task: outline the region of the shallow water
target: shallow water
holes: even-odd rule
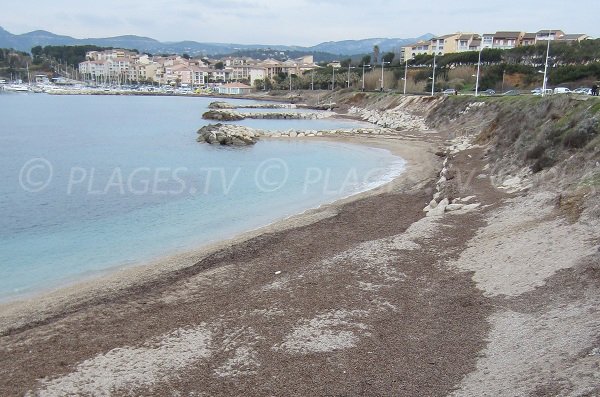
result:
[[[294,140],[284,141],[263,140],[253,147],[237,148],[218,147],[196,143],[196,130],[207,123],[201,116],[213,98],[107,96],[54,96],[25,94],[21,95],[0,95],[0,207],[0,299],[49,288],[117,266],[139,263],[213,242],[268,224],[282,218],[378,185],[402,171],[403,161],[386,151],[345,144]],[[258,128],[290,128],[321,129],[355,125],[350,121],[318,120],[245,120]]]

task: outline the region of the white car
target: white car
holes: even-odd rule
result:
[[[572,91],[568,88],[564,87],[556,87],[554,90],[554,94],[570,94],[571,92]]]
[[[532,95],[537,96],[541,96],[544,92],[544,90],[541,88],[537,88],[531,91]],[[552,89],[548,88],[545,90],[545,95],[551,95],[555,92]]]

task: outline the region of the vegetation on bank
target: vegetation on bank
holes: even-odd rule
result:
[[[492,97],[484,98],[462,97],[450,97],[440,103],[429,115],[429,122],[439,128],[453,128],[458,131],[465,126],[477,126],[477,143],[491,145],[488,154],[497,174],[503,172],[517,173],[524,165],[535,174],[551,169],[552,173],[543,175],[555,177],[550,181],[558,186],[564,185],[573,190],[599,188],[600,168],[596,165],[600,158],[600,100],[593,98],[585,100],[570,98],[569,96],[531,97]],[[465,111],[471,103],[485,101],[486,106]]]

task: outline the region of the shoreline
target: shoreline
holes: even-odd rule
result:
[[[316,211],[322,207],[331,205],[335,202],[344,202],[349,197],[342,197],[333,201],[325,201],[317,207],[311,207],[300,212],[283,215],[272,222],[249,230],[244,230],[222,239],[218,242],[210,242],[204,245],[181,249],[172,250],[162,255],[149,259],[144,259],[130,263],[118,263],[101,270],[69,277],[59,281],[56,285],[39,290],[30,290],[7,295],[0,298],[0,333],[2,329],[2,317],[6,307],[11,307],[16,304],[29,305],[38,300],[44,300],[48,296],[60,295],[62,291],[70,291],[80,285],[93,284],[97,281],[107,279],[115,282],[113,274],[119,273],[131,268],[146,268],[155,266],[165,262],[171,263],[176,258],[196,258],[199,252],[218,250],[232,242],[237,242],[251,237],[243,238],[243,236],[255,236],[255,231],[268,230],[272,224],[284,222],[289,218],[293,218]],[[86,95],[95,96],[99,95],[112,96],[154,96],[161,97],[165,96],[216,99],[227,99],[253,101],[260,103],[264,101],[285,103],[284,98],[274,97],[269,96],[265,97],[254,95],[186,95],[182,94],[142,93],[85,93],[67,93],[59,95]],[[358,118],[346,118],[342,115],[335,113],[326,119],[345,121],[349,119],[369,125],[369,123]],[[352,193],[351,196],[359,195],[365,192]],[[348,140],[344,141],[351,144],[356,143]],[[268,139],[277,139],[270,137],[264,137]],[[369,147],[371,146],[362,144],[361,146]]]
[[[67,313],[73,308],[97,299],[102,299],[134,287],[159,279],[162,275],[189,267],[218,252],[260,236],[279,232],[308,225],[336,215],[341,207],[347,204],[384,193],[404,188],[419,180],[419,176],[424,167],[419,164],[426,154],[430,154],[429,166],[436,160],[429,145],[399,140],[395,137],[376,136],[370,137],[339,136],[325,137],[307,138],[313,141],[319,141],[359,145],[370,148],[387,150],[392,154],[405,162],[403,171],[394,179],[379,186],[322,204],[315,208],[310,208],[298,213],[282,217],[269,224],[239,233],[230,238],[200,246],[139,263],[115,266],[94,274],[73,280],[47,290],[27,293],[22,296],[0,301],[0,335],[11,329],[18,329],[30,323],[36,323],[55,315],[63,309]],[[415,151],[422,151],[415,157]]]
[[[388,135],[346,135],[309,138],[398,147],[407,163],[406,172],[384,188],[313,213],[313,219],[297,216],[298,227],[282,227],[216,250],[191,266],[166,271],[145,282],[110,291],[56,312],[47,311],[45,319],[4,333],[0,340],[3,368],[0,387],[9,396],[36,395],[198,395],[227,396],[252,394],[258,396],[289,395],[515,396],[599,395],[600,338],[600,225],[593,183],[576,190],[557,185],[551,171],[530,175],[521,168],[528,163],[511,158],[513,147],[502,144],[514,126],[514,107],[523,115],[522,103],[500,101],[489,106],[448,99],[435,103],[376,96],[359,103],[350,95],[340,102],[404,121],[404,111],[427,120],[426,129],[385,130]],[[569,183],[577,183],[600,166],[597,149],[565,158],[554,170],[587,166],[583,171],[564,175]],[[550,116],[521,125],[523,131],[567,119]],[[556,110],[570,111],[571,101],[551,100]],[[492,125],[497,142],[484,140]],[[535,104],[533,111],[545,111],[544,104]]]

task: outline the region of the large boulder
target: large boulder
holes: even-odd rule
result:
[[[203,119],[221,121],[233,121],[244,120],[245,116],[238,112],[227,110],[209,110],[202,115]]]
[[[209,104],[208,108],[211,109],[234,109],[235,107],[234,105],[229,103],[220,101],[216,101]]]
[[[260,133],[247,127],[230,125],[218,123],[205,126],[198,130],[198,142],[205,142],[211,144],[215,144],[231,146],[244,146],[253,145],[259,140]]]

